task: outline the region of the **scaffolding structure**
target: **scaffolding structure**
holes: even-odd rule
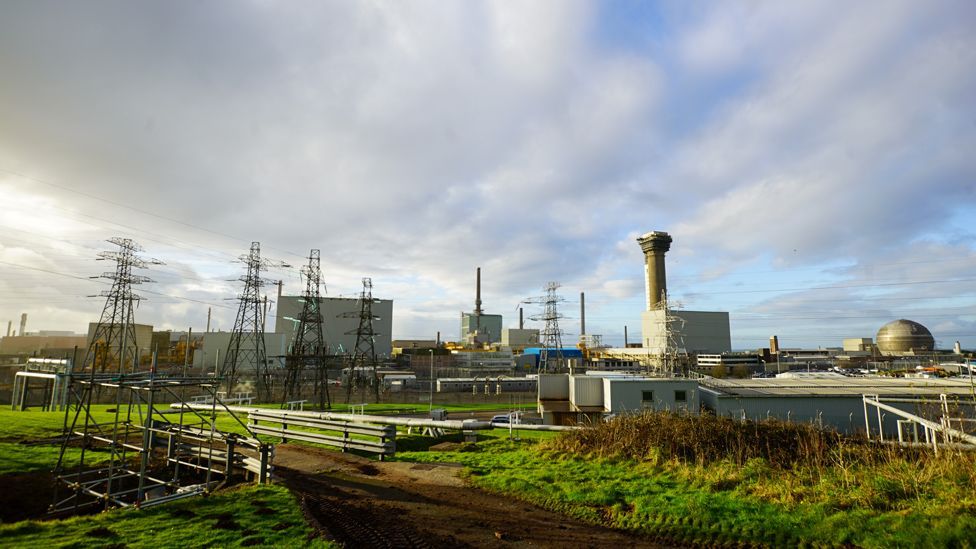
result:
[[[107,298],[101,319],[87,352],[83,368],[66,372],[67,397],[59,457],[54,472],[56,487],[50,511],[54,516],[93,508],[142,507],[209,492],[237,471],[248,472],[262,482],[268,479],[273,448],[252,437],[224,433],[216,430],[216,413],[219,402],[217,391],[222,378],[159,375],[156,370],[156,354],[148,371],[138,371],[138,354],[135,345],[133,303],[140,298],[132,292],[131,285],[149,281],[146,277],[132,274],[132,269],[160,262],[139,259],[134,253],[142,249],[129,239],[110,239],[121,251],[103,253],[98,257],[117,261],[116,271],[101,276],[113,280],[112,290],[102,294]],[[206,416],[196,411],[187,412],[181,408],[175,421],[158,409],[163,403],[185,400],[188,391],[192,394],[207,394],[210,399],[212,411]],[[95,406],[106,401],[115,406],[100,411]]]
[[[540,341],[541,345],[538,369],[540,373],[558,373],[564,370],[565,362],[562,350],[562,332],[559,326],[559,320],[565,317],[558,312],[558,304],[565,300],[556,293],[562,285],[555,281],[547,283],[545,290],[545,296],[528,299],[524,303],[542,304],[543,310],[542,314],[530,316],[531,320],[544,322],[544,326],[540,334]]]
[[[649,374],[664,377],[687,376],[688,368],[682,362],[680,354],[684,344],[682,334],[685,320],[673,313],[673,304],[668,298],[666,290],[662,290],[660,300],[651,308],[662,311],[659,332],[663,341],[663,345],[656,361],[652,361],[648,364]]]
[[[283,397],[282,403],[298,401],[302,398],[302,391],[308,382],[307,376],[310,370],[313,375],[313,391],[321,410],[331,406],[331,398],[329,392],[325,342],[323,334],[323,319],[321,313],[321,282],[320,249],[311,249],[307,265],[302,267],[301,274],[306,283],[302,296],[303,307],[298,319],[289,319],[297,322],[295,338],[287,357]]]
[[[54,471],[57,486],[49,514],[56,516],[97,508],[144,507],[211,492],[235,474],[243,474],[264,483],[270,476],[273,447],[254,438],[216,430],[217,410],[231,412],[215,397],[221,380],[215,378],[159,375],[154,368],[147,372],[105,374],[92,370],[71,377],[71,402],[65,414],[65,428],[57,464]],[[182,407],[177,414],[164,414],[160,407],[185,398],[187,391],[210,395],[212,404],[208,414]],[[95,395],[114,393],[114,407],[100,413],[93,410]]]
[[[379,401],[379,381],[377,373],[377,363],[374,340],[377,334],[374,330],[373,322],[380,319],[372,313],[372,305],[375,301],[372,295],[372,279],[365,276],[362,280],[363,287],[359,301],[361,309],[357,312],[342,313],[339,317],[346,318],[358,318],[358,326],[356,330],[347,332],[348,335],[356,334],[356,342],[353,354],[348,362],[348,372],[346,388],[346,402],[350,403],[352,391],[354,387],[359,389],[361,396],[364,400],[367,388],[372,388],[375,403]]]

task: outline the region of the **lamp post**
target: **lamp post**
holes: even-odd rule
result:
[[[430,391],[429,408],[429,412],[432,412],[433,395],[434,375],[434,350],[430,348]]]

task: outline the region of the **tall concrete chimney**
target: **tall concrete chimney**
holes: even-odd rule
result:
[[[11,336],[12,322],[13,321],[8,321],[8,325],[7,329],[6,336],[9,337]]]
[[[624,329],[624,348],[628,348],[628,328],[625,324]]]
[[[770,349],[770,354],[778,354],[779,352],[778,336],[774,335],[771,336],[769,341]]]
[[[524,329],[523,310],[520,306],[519,311],[519,330]]]
[[[24,336],[25,334],[27,319],[27,315],[28,314],[24,313],[21,315],[20,328],[19,332],[21,336]]]
[[[653,231],[640,236],[636,239],[645,255],[645,275],[647,306],[647,310],[652,310],[661,300],[662,294],[666,295],[666,284],[665,253],[669,251],[672,240],[671,236],[665,232]]]

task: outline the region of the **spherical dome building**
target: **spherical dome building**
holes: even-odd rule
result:
[[[935,341],[929,330],[924,326],[916,322],[905,319],[900,319],[888,323],[881,327],[876,338],[878,348],[884,355],[894,355],[924,351],[932,351],[935,347]]]

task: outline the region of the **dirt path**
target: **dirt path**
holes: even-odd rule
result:
[[[373,461],[363,457],[308,447],[283,444],[276,447],[275,472],[302,500],[306,518],[328,538],[344,543],[346,547],[422,547],[441,548],[464,547],[536,547],[559,548],[609,547],[662,547],[648,540],[604,528],[584,524],[529,504],[490,494],[466,485],[459,477],[460,468],[452,465]]]

